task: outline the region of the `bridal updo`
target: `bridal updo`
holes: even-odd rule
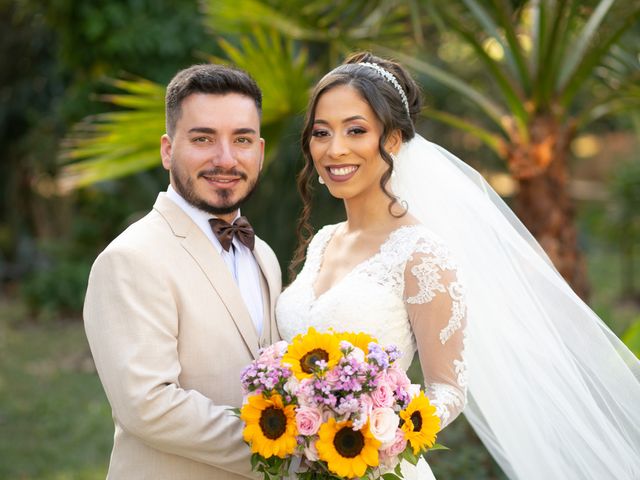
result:
[[[296,268],[303,262],[307,246],[314,232],[310,223],[313,186],[317,178],[310,151],[310,143],[315,117],[315,111],[319,98],[328,91],[338,86],[347,85],[355,89],[369,105],[383,126],[383,131],[379,141],[379,149],[382,159],[388,164],[388,168],[380,180],[380,187],[389,199],[389,212],[394,216],[393,207],[399,202],[389,191],[387,186],[394,168],[393,159],[383,148],[388,136],[398,129],[401,133],[403,143],[411,140],[415,134],[415,123],[422,106],[422,95],[419,87],[407,71],[398,63],[375,56],[366,51],[349,56],[344,63],[330,72],[322,78],[313,90],[308,106],[302,133],[302,147],[305,163],[297,178],[298,189],[303,202],[303,209],[298,221],[297,230],[298,244],[289,271],[291,278],[295,277]],[[376,65],[393,76],[397,82],[396,86],[384,73],[366,63]],[[397,87],[402,88],[404,99]]]

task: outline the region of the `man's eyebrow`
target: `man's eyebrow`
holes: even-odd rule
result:
[[[239,128],[234,130],[233,133],[236,134],[257,134],[257,132],[255,129],[247,127],[243,128]]]
[[[190,133],[199,133],[214,134],[218,132],[214,129],[206,127],[193,127],[187,132]]]
[[[218,130],[207,127],[194,127],[189,129],[188,133],[196,133],[213,134],[217,134]],[[255,129],[248,127],[244,127],[242,128],[238,128],[233,130],[233,134],[237,135],[238,134],[250,134],[257,135],[257,131]]]

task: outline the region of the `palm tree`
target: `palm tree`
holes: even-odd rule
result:
[[[231,62],[251,72],[265,92],[264,120],[265,136],[271,140],[267,163],[283,145],[274,139],[292,139],[291,128],[303,110],[310,87],[319,75],[334,67],[347,52],[365,47],[396,58],[417,72],[438,81],[468,99],[479,112],[475,121],[453,113],[427,109],[424,114],[477,137],[502,159],[519,186],[516,198],[516,212],[550,255],[558,269],[583,297],[588,291],[573,218],[574,205],[568,191],[570,145],[577,132],[603,116],[638,104],[638,59],[632,56],[624,75],[611,73],[619,62],[621,39],[637,22],[640,8],[629,0],[600,0],[596,5],[576,0],[530,0],[514,10],[509,0],[431,0],[356,0],[349,2],[328,2],[324,0],[209,0],[202,3],[206,22],[225,57],[211,60]],[[88,119],[70,136],[67,152],[70,162],[57,183],[65,189],[76,188],[157,165],[157,139],[163,132],[163,86],[135,78],[115,82],[123,92],[104,98],[117,106],[128,108]],[[457,44],[469,46],[485,68],[483,76],[470,81],[455,71],[455,65],[438,65],[421,53],[425,29],[435,23],[458,35]],[[490,97],[485,91],[498,93]]]
[[[477,108],[466,116],[428,109],[423,114],[477,137],[503,160],[518,186],[515,198],[515,206],[518,216],[542,245],[560,272],[581,296],[587,297],[588,289],[583,260],[577,245],[577,232],[574,220],[574,204],[569,191],[569,172],[570,145],[576,134],[605,115],[640,106],[640,60],[637,56],[639,40],[637,34],[640,4],[630,1],[600,0],[596,3],[576,0],[532,0],[513,10],[511,1],[503,0],[446,2],[437,0],[439,17],[448,32],[454,32],[462,46],[466,46],[483,66],[483,73],[473,79],[453,74],[451,66],[443,66],[381,46],[380,51],[396,57],[414,69],[462,95]],[[636,35],[623,35],[636,28]]]

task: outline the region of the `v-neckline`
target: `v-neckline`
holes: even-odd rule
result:
[[[310,279],[311,303],[316,302],[333,290],[358,270],[362,269],[366,265],[370,263],[382,254],[382,251],[386,244],[390,242],[397,232],[406,229],[419,226],[421,224],[415,224],[401,225],[390,232],[385,239],[379,246],[376,252],[358,263],[344,275],[334,282],[326,289],[322,293],[318,294],[315,287],[323,264],[324,256],[327,247],[334,236],[339,226],[345,224],[343,223],[336,224],[325,240],[318,253],[317,263],[313,278]]]

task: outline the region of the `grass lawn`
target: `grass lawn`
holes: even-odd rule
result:
[[[105,478],[113,431],[109,407],[95,372],[80,321],[51,322],[35,325],[24,323],[25,312],[18,304],[0,303],[0,479],[15,480],[35,479],[58,480],[76,479],[89,480]]]

